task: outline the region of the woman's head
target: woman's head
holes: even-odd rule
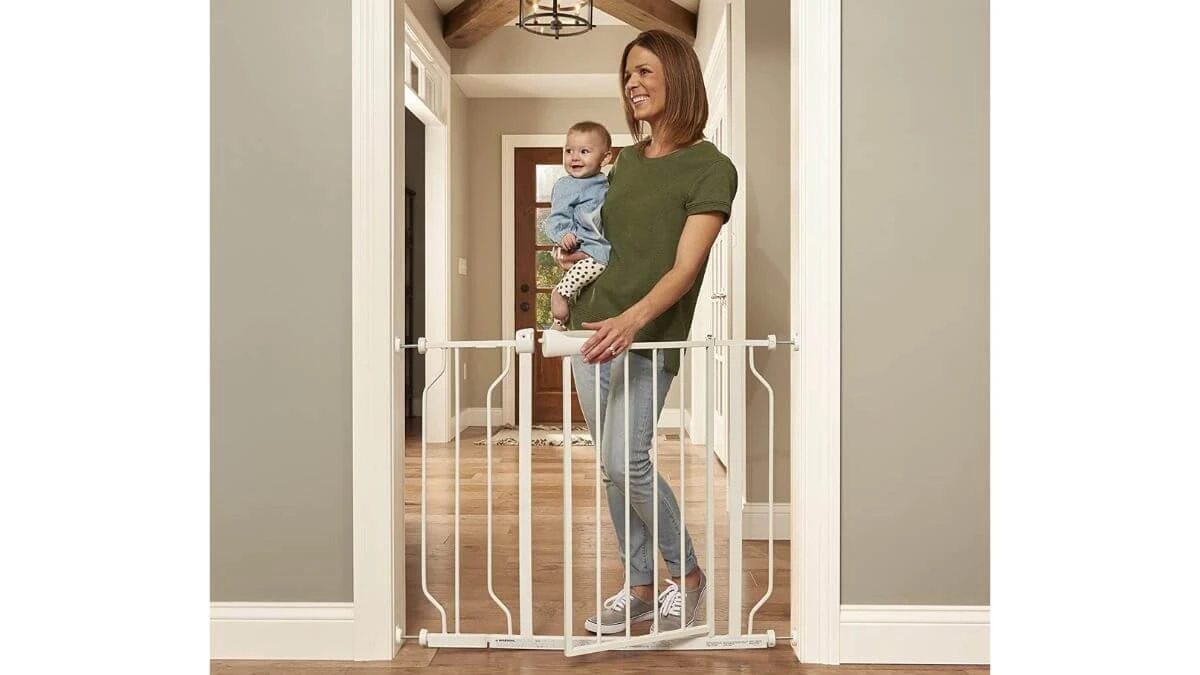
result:
[[[647,123],[658,140],[672,145],[685,145],[702,138],[708,115],[708,103],[700,64],[692,47],[682,40],[665,31],[651,30],[640,34],[626,46],[622,57],[619,75],[622,83],[622,97],[630,133],[639,141],[643,138],[642,122]]]

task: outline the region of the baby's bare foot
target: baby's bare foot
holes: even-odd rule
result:
[[[551,312],[553,317],[565,323],[569,316],[569,305],[566,299],[556,291],[552,291],[551,296]]]

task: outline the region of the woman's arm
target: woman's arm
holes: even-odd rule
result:
[[[613,347],[619,353],[627,349],[640,329],[677,303],[693,285],[701,273],[709,252],[719,233],[725,218],[721,212],[706,212],[690,215],[686,220],[677,248],[675,262],[645,297],[618,316],[598,322],[582,324],[584,328],[595,329],[596,333],[583,344],[581,351],[587,363],[604,363],[614,358]]]

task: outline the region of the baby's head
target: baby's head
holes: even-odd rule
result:
[[[563,165],[570,176],[577,178],[589,178],[599,173],[602,166],[611,160],[611,137],[607,129],[601,124],[589,121],[584,121],[575,124],[569,129],[563,151]]]

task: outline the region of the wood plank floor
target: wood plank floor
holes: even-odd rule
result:
[[[985,674],[988,668],[953,666],[874,666],[800,667],[784,639],[789,633],[789,546],[776,541],[774,591],[755,616],[754,633],[773,628],[780,639],[773,649],[725,651],[626,651],[567,658],[560,652],[472,649],[431,649],[408,640],[395,659],[388,662],[314,662],[212,661],[211,672],[225,675],[378,673],[405,672],[415,668],[441,673],[556,672],[572,671],[642,673],[681,668],[704,673],[796,672],[812,674],[859,673],[874,675]],[[464,431],[461,443],[460,499],[461,519],[461,599],[456,623],[454,599],[454,443],[431,446],[428,464],[427,543],[428,590],[445,609],[449,632],[508,633],[506,617],[489,595],[487,585],[486,447],[473,444],[484,436],[482,428]],[[534,446],[533,630],[538,635],[563,634],[563,527],[562,448]],[[686,524],[709,580],[709,601],[716,600],[717,633],[728,630],[728,552],[724,470],[714,462],[715,565],[710,568],[706,559],[704,448],[685,444]],[[493,447],[493,507],[492,576],[494,593],[509,607],[515,633],[520,628],[517,544],[518,463],[516,446]],[[572,452],[574,635],[585,635],[582,620],[595,610],[595,456],[591,447],[576,447]],[[405,526],[406,555],[407,633],[414,635],[422,628],[441,633],[441,614],[424,596],[421,580],[420,489],[421,465],[419,429],[410,427],[406,453]],[[768,585],[768,547],[766,541],[748,541],[743,543],[743,633],[749,611],[765,595]],[[601,593],[606,598],[619,588],[624,578],[606,505],[602,500],[600,517]],[[658,467],[679,496],[679,444],[677,437],[660,436]],[[647,632],[649,624],[639,624],[634,634]],[[668,576],[660,558],[659,578]]]

